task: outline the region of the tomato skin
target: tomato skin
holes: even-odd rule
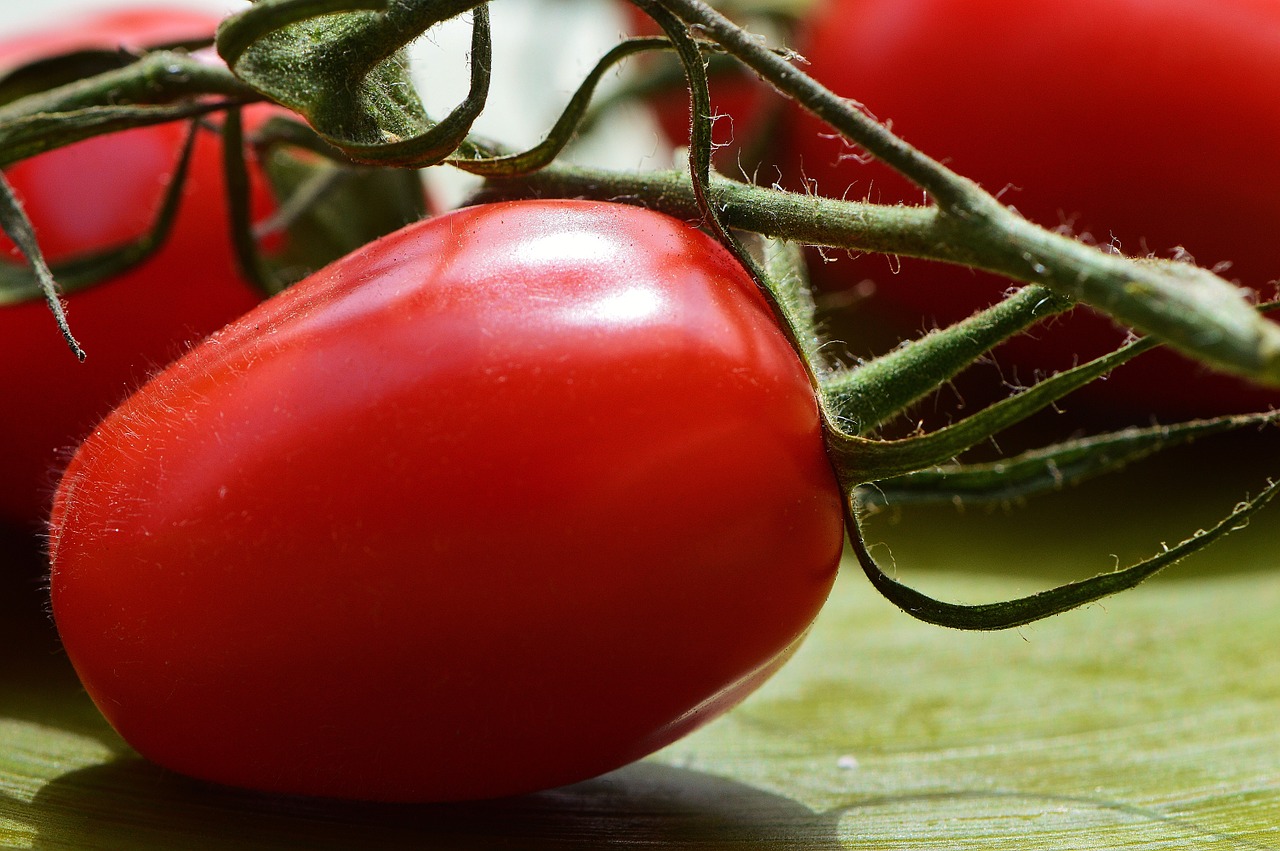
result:
[[[237,270],[231,245],[221,169],[221,142],[215,133],[204,132],[198,137],[180,210],[167,244],[148,260],[121,275],[67,298],[68,319],[89,357],[80,364],[69,351],[43,301],[0,306],[0,380],[6,397],[0,430],[0,519],[34,527],[45,517],[66,449],[81,439],[106,412],[152,372],[181,353],[183,347],[250,309],[263,297]],[[32,220],[43,251],[52,262],[135,239],[150,230],[182,147],[185,126],[175,123],[98,137],[15,164],[5,172]],[[72,27],[28,35],[0,47],[0,64],[9,67],[74,49],[119,45],[130,48],[211,34],[218,19],[190,12],[147,9],[88,18]],[[272,203],[259,170],[252,168],[255,213],[264,215]],[[0,236],[0,245],[11,250],[11,244]]]
[[[598,202],[527,201],[468,208],[411,226],[341,260],[212,336],[125,402],[82,444],[58,492],[51,532],[53,610],[66,648],[90,695],[119,732],[147,758],[191,776],[268,791],[379,800],[448,800],[516,794],[591,777],[647,754],[725,711],[761,682],[794,650],[830,590],[843,541],[840,495],[825,455],[812,388],[751,280],[719,245],[684,223],[640,209]]]
[[[1264,0],[1081,0],[1071,3],[1026,3],[1019,0],[829,0],[809,23],[799,50],[809,59],[808,71],[839,94],[856,99],[910,143],[980,183],[1032,220],[1051,228],[1062,226],[1133,255],[1173,256],[1181,245],[1204,267],[1230,261],[1226,276],[1268,294],[1280,270],[1274,235],[1280,225],[1280,163],[1272,150],[1280,134],[1280,110],[1273,107],[1280,82],[1280,4]],[[1186,417],[1264,407],[1280,397],[1213,374],[1166,352],[1142,357],[1071,401],[1072,407]],[[903,260],[901,270],[881,257],[827,263],[814,270],[827,286],[852,285],[868,277],[905,330],[954,321],[997,299],[1008,281],[924,261]],[[788,125],[785,162],[793,169],[789,182],[799,186],[801,167],[823,195],[920,204],[923,194],[880,164],[835,163],[843,147],[797,109]],[[1028,380],[1031,367],[1060,368],[1113,347],[1125,336],[1109,322],[1082,309],[1038,335],[1044,342],[1017,341],[1000,358]]]

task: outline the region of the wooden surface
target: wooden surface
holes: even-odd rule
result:
[[[264,797],[195,784],[142,762],[114,737],[79,690],[47,627],[35,578],[10,576],[0,636],[5,646],[0,693],[0,845],[21,848],[562,848],[1043,849],[1280,848],[1280,522],[1273,512],[1182,570],[1113,600],[1006,634],[959,634],[914,622],[879,599],[855,569],[846,572],[803,649],[768,685],[727,717],[642,763],[580,785],[513,800],[454,806],[375,806]],[[1021,512],[918,509],[873,520],[879,556],[893,556],[902,578],[949,599],[986,600],[1033,590],[1058,579],[1109,568],[1113,553],[1126,560],[1213,519],[1258,472],[1238,457],[1220,452],[1189,471],[1177,457],[1155,470],[1148,464],[1117,484],[1097,484],[1046,499]],[[1204,487],[1203,479],[1230,465],[1244,469],[1244,475]]]

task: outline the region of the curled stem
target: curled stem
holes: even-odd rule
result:
[[[441,161],[459,147],[487,99],[491,58],[487,3],[474,0],[264,0],[228,19],[219,28],[217,43],[220,54],[237,75],[258,92],[304,116],[315,130],[357,162],[387,166],[424,167]],[[440,123],[429,119],[408,74],[403,48],[433,25],[470,10],[474,21],[471,63],[471,88],[465,101]]]
[[[475,175],[487,177],[512,177],[530,173],[547,166],[559,155],[572,139],[584,120],[593,95],[601,79],[621,61],[640,52],[658,49],[670,49],[671,43],[667,38],[645,37],[624,40],[606,53],[586,76],[553,126],[544,141],[525,151],[518,153],[491,153],[491,146],[463,145],[464,155],[447,158],[447,163]]]
[[[935,625],[964,630],[1002,630],[1027,624],[1086,604],[1134,587],[1165,568],[1187,557],[1247,524],[1251,517],[1273,499],[1280,488],[1280,482],[1269,482],[1261,493],[1236,505],[1228,515],[1207,530],[1202,530],[1179,544],[1130,567],[1070,583],[1021,598],[989,604],[968,605],[940,601],[900,583],[886,574],[867,549],[857,511],[849,499],[846,514],[852,549],[865,574],[881,594],[913,617]]]

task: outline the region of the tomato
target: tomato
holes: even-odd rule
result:
[[[447,800],[515,794],[587,778],[641,757],[725,711],[760,683],[795,649],[828,593],[842,548],[842,500],[824,451],[814,390],[753,282],[720,245],[685,223],[634,207],[587,201],[526,201],[467,208],[411,226],[342,259],[211,336],[124,402],[79,448],[58,491],[51,527],[52,608],[69,657],[102,713],[141,754],[184,774],[253,789],[364,799]]]
[[[65,450],[86,434],[98,419],[157,368],[181,353],[184,346],[228,322],[260,301],[262,295],[237,272],[228,229],[219,137],[208,130],[199,135],[179,214],[168,243],[149,260],[116,278],[68,297],[67,312],[72,329],[88,354],[81,364],[69,353],[46,306],[39,301],[0,306],[0,380],[5,395],[0,430],[0,518],[34,527],[46,512]],[[150,230],[179,155],[186,129],[179,123],[99,137],[20,162],[5,171],[34,224],[42,248],[52,262],[133,240]],[[31,35],[0,47],[0,66],[9,67],[70,50],[119,45],[130,48],[210,35],[218,21],[204,14],[149,9],[86,19],[72,27]],[[264,215],[271,201],[255,168],[255,208]]]
[[[1174,256],[1186,251],[1207,268],[1230,263],[1224,275],[1265,293],[1280,273],[1275,234],[1280,228],[1280,160],[1274,155],[1280,124],[1274,93],[1280,86],[1280,4],[1267,0],[1082,0],[1070,3],[1029,3],[1019,0],[827,0],[800,41],[809,72],[839,94],[855,99],[913,145],[977,181],[1032,220],[1051,228],[1061,227],[1132,255]],[[996,299],[1009,282],[939,264],[903,259],[900,270],[882,257],[861,257],[816,267],[826,286],[851,285],[870,278],[902,329],[955,321]],[[1147,355],[1089,390],[1075,407],[1186,416],[1262,407],[1280,397],[1207,372],[1171,354]],[[919,204],[923,194],[882,165],[858,163],[822,126],[795,110],[785,140],[791,185],[800,185],[800,170],[825,195]],[[1008,372],[1027,382],[1033,367],[1062,367],[1115,346],[1125,334],[1100,317],[1081,310],[1038,335],[1044,342],[1019,342],[1000,353]]]

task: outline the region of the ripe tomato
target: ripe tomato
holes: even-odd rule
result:
[[[256,789],[365,799],[438,800],[507,795],[585,779],[650,753],[726,710],[759,684],[795,649],[829,591],[842,547],[841,499],[824,451],[813,390],[752,281],[719,245],[685,223],[636,208],[597,202],[527,201],[467,208],[398,231],[335,263],[213,335],[124,402],[80,447],[58,491],[51,529],[53,611],[66,648],[90,695],[117,730],[146,757],[188,775]]]
[[[261,295],[236,271],[228,229],[218,135],[203,131],[196,145],[181,208],[167,244],[147,261],[106,283],[69,296],[67,309],[72,328],[89,356],[80,364],[68,351],[43,301],[0,306],[0,380],[5,400],[0,422],[0,518],[33,526],[48,510],[61,453],[91,430],[96,421],[152,371],[178,355],[185,344],[223,325],[261,300]],[[52,262],[135,239],[151,227],[181,149],[185,128],[175,123],[99,137],[20,162],[5,171],[34,224],[41,246]],[[202,14],[151,9],[92,18],[70,27],[26,37],[0,47],[0,65],[9,68],[44,56],[93,47],[136,47],[210,35],[218,20]],[[264,214],[270,202],[257,170],[255,206]],[[13,249],[1,236],[0,247]]]
[[[1274,93],[1280,86],[1280,4],[1268,0],[1081,0],[1071,3],[1029,3],[1017,0],[827,0],[800,43],[811,74],[840,94],[857,100],[909,142],[977,181],[1031,219],[1051,228],[1061,226],[1132,255],[1173,256],[1183,249],[1204,266],[1229,263],[1225,276],[1266,292],[1280,273],[1275,234],[1280,228],[1280,162],[1274,151],[1280,128]],[[882,257],[828,263],[815,270],[828,286],[871,279],[904,328],[957,320],[997,298],[1008,282],[939,264],[903,259],[900,272]],[[1171,354],[1146,355],[1085,393],[1088,404],[1120,411],[1186,416],[1261,407],[1280,398],[1209,373]],[[885,167],[838,156],[850,153],[813,119],[796,115],[788,124],[786,157],[795,185],[802,170],[824,195],[919,204],[923,195]],[[1061,367],[1114,346],[1124,334],[1099,316],[1078,311],[1042,334],[1043,344],[1022,341],[1005,349],[1001,358],[1028,380],[1030,367]]]

